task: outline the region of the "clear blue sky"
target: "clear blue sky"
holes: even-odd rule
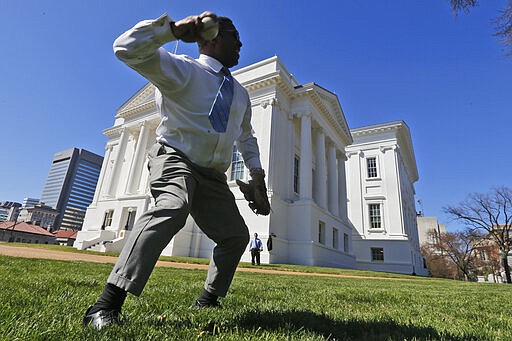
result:
[[[83,148],[102,155],[107,140],[101,130],[112,126],[116,109],[145,84],[145,80],[115,59],[110,45],[117,36],[140,20],[159,17],[164,11],[176,19],[210,10],[233,18],[240,31],[243,44],[239,68],[277,54],[300,83],[314,82],[337,94],[351,128],[403,119],[410,126],[420,178],[416,185],[416,199],[422,199],[426,216],[436,216],[451,229],[457,227],[447,220],[442,207],[460,202],[470,192],[486,192],[496,185],[512,186],[510,168],[512,145],[510,130],[512,126],[512,57],[506,57],[502,46],[497,43],[490,21],[507,1],[484,1],[467,16],[454,17],[446,0],[422,1],[401,0],[391,1],[316,1],[268,0],[248,1],[146,0],[30,1],[2,0],[0,42],[2,49],[0,64],[0,113],[1,117],[0,150],[0,200],[21,201],[25,197],[40,197],[54,152],[74,147]],[[197,56],[195,44],[180,44],[179,52]]]

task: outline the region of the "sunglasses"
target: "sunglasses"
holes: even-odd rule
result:
[[[237,41],[241,41],[240,40],[239,32],[238,31],[233,29],[228,29],[230,30],[223,30],[220,32],[218,33],[221,35],[225,35],[223,34],[228,33],[232,34]]]

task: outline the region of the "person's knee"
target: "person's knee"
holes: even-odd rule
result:
[[[186,202],[182,201],[173,200],[168,198],[159,198],[154,209],[153,216],[160,216],[172,219],[179,223],[185,224],[187,218],[190,212],[190,207]]]
[[[238,235],[234,236],[231,237],[226,240],[224,240],[223,244],[229,244],[229,247],[233,249],[237,249],[241,252],[243,253],[246,249],[246,247],[250,239],[248,231],[247,233],[242,233]]]

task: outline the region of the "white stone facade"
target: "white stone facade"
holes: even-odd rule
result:
[[[233,72],[233,76],[249,91],[253,110],[252,124],[259,144],[262,164],[267,173],[267,184],[272,210],[270,216],[257,216],[251,211],[231,176],[231,168],[226,173],[232,190],[251,234],[257,232],[264,244],[273,235],[273,249],[269,252],[265,246],[261,256],[262,263],[282,263],[368,269],[382,271],[426,275],[419,249],[414,193],[414,183],[419,179],[409,129],[402,121],[349,130],[337,96],[313,83],[299,85],[276,56]],[[147,84],[118,109],[114,125],[104,131],[108,138],[104,160],[93,201],[87,211],[83,227],[74,244],[75,248],[105,251],[120,251],[137,218],[153,204],[148,185],[147,152],[155,140],[155,129],[159,122],[154,99],[154,86]],[[161,254],[209,258],[214,245],[189,218],[185,226],[171,241]],[[368,160],[373,158],[372,175],[368,176]],[[251,261],[248,249],[243,256],[241,261]],[[248,180],[248,172],[245,168],[242,179]],[[370,204],[374,213],[379,213],[370,217]]]
[[[350,130],[355,142],[346,148],[346,154],[348,159],[346,163],[348,204],[348,216],[354,227],[353,242],[354,253],[357,259],[357,267],[361,269],[421,275],[427,275],[420,252],[416,219],[414,182],[418,181],[418,173],[409,130],[403,121],[387,123]]]
[[[270,216],[257,216],[251,211],[231,176],[231,168],[227,172],[228,180],[251,235],[256,231],[265,244],[270,234],[274,235],[272,251],[264,250],[261,255],[261,263],[286,263],[351,268],[356,268],[356,262],[352,242],[353,228],[347,217],[345,161],[345,147],[352,143],[352,138],[337,96],[313,83],[299,85],[276,56],[233,72],[233,76],[249,91],[253,110],[252,124],[259,144],[262,164],[267,173],[267,184],[272,210]],[[93,248],[104,251],[119,251],[135,220],[152,205],[148,184],[147,151],[155,140],[155,129],[159,121],[154,100],[154,87],[148,83],[119,109],[112,127],[104,131],[109,139],[94,199],[87,211],[82,231],[79,232],[74,247],[81,249]],[[213,244],[189,218],[186,225],[173,239],[161,254],[200,257],[210,257]],[[248,249],[241,261],[250,261]],[[247,169],[242,178],[248,180]]]

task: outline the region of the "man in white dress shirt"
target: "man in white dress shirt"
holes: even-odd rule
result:
[[[250,241],[249,245],[249,249],[251,253],[251,261],[252,265],[260,265],[260,252],[263,251],[263,245],[261,239],[259,238],[257,233],[254,233],[254,238]]]
[[[142,215],[133,229],[109,277],[102,295],[85,313],[83,323],[99,329],[107,325],[120,323],[120,311],[128,292],[140,295],[163,249],[183,226],[189,213],[206,235],[216,243],[212,256],[203,292],[195,302],[193,307],[204,308],[219,306],[217,299],[226,295],[239,261],[249,240],[248,228],[240,214],[224,174],[230,165],[234,142],[242,154],[245,164],[249,168],[255,192],[253,196],[257,204],[267,207],[262,215],[270,212],[257,141],[251,131],[251,106],[248,93],[231,75],[228,69],[238,64],[241,43],[238,32],[230,19],[206,12],[198,16],[191,16],[175,22],[166,14],[155,20],[141,21],[114,41],[114,51],[117,57],[155,85],[157,107],[161,116],[161,122],[157,129],[157,143],[149,150],[150,186],[156,205]],[[198,42],[200,55],[198,59],[170,53],[160,46],[177,39],[187,42]],[[219,23],[219,34],[214,40],[206,41],[200,37],[203,17],[211,17]]]

